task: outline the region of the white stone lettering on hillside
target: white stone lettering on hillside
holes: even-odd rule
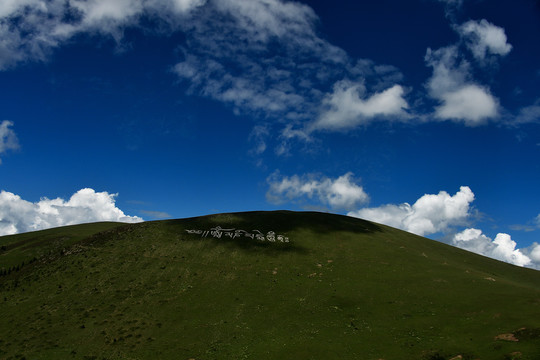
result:
[[[224,236],[233,239],[241,237],[249,238],[254,239],[261,241],[278,242],[289,243],[289,238],[283,235],[278,235],[273,231],[268,231],[265,236],[261,231],[257,230],[253,230],[250,232],[244,230],[232,228],[230,229],[225,229],[218,226],[207,230],[189,229],[185,230],[188,234],[192,234],[199,235],[204,238],[206,237],[221,238]]]

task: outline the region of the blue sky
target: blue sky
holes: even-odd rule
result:
[[[167,218],[181,218],[219,212],[280,209],[332,211],[384,223],[521,266],[540,268],[540,51],[536,39],[540,33],[540,3],[532,0],[507,1],[439,0],[383,1],[181,0],[5,0],[0,5],[0,235],[88,221],[114,220],[131,222]]]

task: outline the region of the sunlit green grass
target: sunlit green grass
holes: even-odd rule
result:
[[[384,226],[347,217],[320,213],[259,212],[219,215],[181,220],[162,221],[120,226],[109,224],[96,235],[87,227],[70,247],[55,257],[45,257],[0,278],[0,359],[300,359],[450,359],[460,355],[465,359],[540,359],[540,272],[516,267]],[[187,228],[206,230],[218,226],[267,233],[271,230],[289,237],[289,243],[263,241],[247,238],[215,238],[186,233]],[[512,334],[520,341],[497,340],[500,334]],[[45,236],[52,238],[66,229],[51,229]],[[28,234],[7,237],[12,244]],[[0,261],[15,261],[3,252]],[[76,234],[77,227],[71,227],[70,234]]]

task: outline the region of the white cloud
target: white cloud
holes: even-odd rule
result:
[[[466,60],[459,61],[459,54],[457,46],[449,46],[434,51],[430,49],[427,50],[425,58],[427,65],[433,67],[433,74],[426,84],[430,96],[442,103],[435,110],[435,117],[444,120],[450,120],[463,122],[469,126],[475,126],[483,124],[489,119],[496,118],[499,114],[499,102],[490,92],[488,88],[478,85],[471,80],[470,65]]]
[[[538,267],[540,264],[540,252],[538,247],[533,247],[529,257],[521,250],[516,248],[516,242],[512,240],[510,235],[503,233],[498,233],[494,240],[486,236],[479,229],[469,228],[459,233],[455,234],[452,240],[452,244],[458,247],[486,256],[520,266],[527,266]],[[533,264],[533,258],[537,264]]]
[[[499,117],[500,108],[498,99],[492,95],[488,87],[480,85],[473,80],[471,64],[463,58],[459,51],[458,45],[451,45],[434,51],[428,48],[425,58],[426,64],[433,68],[433,74],[426,85],[430,96],[439,101],[440,105],[435,108],[435,117],[441,120],[450,120],[464,123],[468,126],[475,126],[484,124],[489,120]],[[464,40],[476,60],[484,67],[495,62],[498,57],[507,55],[511,51],[512,47],[507,41],[504,29],[496,26],[483,19],[479,21],[471,20],[454,28]]]
[[[526,256],[518,249],[516,249],[516,242],[512,240],[510,235],[503,233],[498,233],[493,241],[496,246],[493,252],[493,257],[521,266],[530,265],[532,261]]]
[[[354,82],[347,80],[341,80],[334,84],[333,91],[331,94],[327,94],[323,101],[324,110],[316,121],[312,126],[312,129],[322,129],[335,130],[346,129],[369,123],[371,121],[377,118],[383,118],[391,120],[401,120],[407,118],[407,114],[404,110],[408,108],[408,102],[403,98],[404,94],[404,90],[402,86],[396,85],[382,91],[366,97],[366,90],[365,85],[361,82]]]
[[[117,0],[113,1],[107,0],[71,0],[70,5],[79,12],[82,19],[83,26],[90,28],[102,25],[108,22],[116,23],[125,21],[127,19],[141,13],[143,9],[143,4],[142,0]]]
[[[26,61],[46,61],[56,49],[78,35],[103,36],[113,38],[121,47],[125,30],[131,27],[144,27],[144,17],[151,17],[159,26],[144,30],[167,33],[181,31],[186,38],[178,47],[184,59],[170,68],[186,86],[188,93],[206,97],[231,105],[236,114],[251,114],[260,119],[276,121],[282,125],[278,136],[281,142],[275,152],[286,153],[294,129],[294,139],[306,140],[309,136],[304,124],[320,117],[321,103],[327,97],[328,112],[320,119],[338,119],[330,127],[348,127],[375,118],[393,119],[404,116],[408,104],[404,99],[404,88],[395,84],[403,78],[395,67],[376,64],[369,60],[352,61],[345,51],[319,36],[317,29],[319,19],[311,7],[300,2],[280,0],[72,0],[25,0],[17,1],[9,0],[0,11],[0,71]],[[350,102],[352,115],[335,108],[341,94],[325,94],[327,89],[344,77],[362,84],[362,93]],[[256,152],[262,153],[264,143],[260,142]]]
[[[503,28],[494,25],[483,19],[479,21],[471,20],[456,28],[459,34],[466,39],[467,45],[477,60],[484,61],[489,54],[501,56],[505,56],[511,51],[512,47],[507,41],[507,37]]]
[[[0,70],[4,70],[20,62],[29,61],[43,61],[48,58],[52,50],[60,46],[74,36],[82,33],[93,34],[98,33],[103,35],[110,36],[118,42],[122,40],[124,29],[130,26],[138,25],[141,17],[146,14],[154,15],[176,27],[178,21],[171,14],[182,17],[198,7],[204,5],[205,0],[168,0],[164,1],[154,0],[53,0],[49,1],[37,0],[7,0],[2,2],[0,9]]]
[[[254,113],[263,118],[271,117],[285,123],[300,121],[311,118],[322,95],[318,88],[347,68],[349,60],[345,52],[320,38],[315,31],[317,17],[311,8],[297,2],[287,2],[280,0],[255,0],[251,1],[225,0],[208,3],[199,16],[186,22],[186,43],[184,47],[184,60],[173,67],[173,71],[188,84],[191,93],[208,97],[232,105],[236,113]]]
[[[281,156],[290,156],[290,150],[294,141],[299,140],[306,145],[310,144],[309,145],[313,144],[314,138],[311,137],[309,133],[304,127],[298,128],[294,128],[292,124],[288,124],[282,129],[278,138],[279,142],[276,147],[274,151],[276,155]]]
[[[249,36],[263,42],[267,42],[270,37],[288,37],[292,34],[300,35],[298,41],[320,41],[314,32],[313,23],[318,19],[315,13],[309,6],[296,2],[286,2],[279,0],[258,0],[252,1],[223,0],[216,2],[216,6],[221,12],[226,13],[235,19],[238,27],[250,32]]]
[[[275,203],[282,203],[286,201],[303,202],[307,199],[311,201],[315,200],[325,206],[329,206],[334,209],[351,209],[361,204],[368,202],[369,198],[363,188],[355,183],[353,179],[353,174],[349,172],[335,179],[317,176],[310,174],[302,176],[294,175],[291,177],[282,176],[276,172],[267,179],[269,185],[269,189],[266,195],[269,201]]]
[[[487,89],[476,85],[472,84],[463,86],[456,90],[445,93],[439,97],[443,104],[436,108],[436,116],[441,119],[462,120],[469,126],[475,126],[484,123],[485,119],[497,117],[498,113],[498,100],[492,96]]]
[[[17,137],[14,131],[9,127],[13,126],[13,122],[5,120],[0,123],[0,155],[8,150],[13,150],[19,148],[19,145]],[[1,158],[0,163],[1,165]]]
[[[518,115],[514,119],[512,124],[532,123],[536,123],[540,122],[540,100],[538,100],[532,105],[521,108]]]
[[[103,32],[115,30],[121,20],[121,10],[127,10],[128,5],[118,9],[119,2],[92,1],[84,2],[75,0],[70,2],[55,0],[46,2],[37,0],[24,0],[15,3],[11,1],[0,12],[0,63],[0,71],[20,62],[30,60],[46,60],[51,50],[57,47],[75,34],[82,31],[97,30],[99,25],[104,26]],[[63,20],[69,13],[75,20],[69,21]]]
[[[468,186],[461,186],[459,192],[452,196],[443,190],[437,194],[427,194],[422,196],[412,205],[405,203],[397,205],[389,204],[373,208],[366,208],[349,212],[348,215],[380,223],[414,233],[421,236],[442,232],[448,232],[454,227],[467,224],[472,215],[471,210],[471,204],[474,200],[474,194]],[[451,236],[449,242],[454,246],[483,255],[520,266],[525,266],[540,269],[540,244],[535,243],[528,248],[522,249],[516,249],[517,243],[512,240],[510,235],[503,233],[498,233],[494,240],[483,234],[481,230],[473,228],[468,228]],[[540,213],[537,218],[540,226]]]
[[[366,208],[350,212],[346,215],[364,219],[380,223],[397,228],[409,231],[408,227],[404,224],[404,220],[414,212],[409,203],[404,203],[399,205],[389,204],[384,205],[374,208]]]
[[[471,215],[470,210],[470,205],[474,199],[474,195],[470,188],[466,186],[462,186],[458,192],[452,196],[445,191],[441,191],[437,194],[426,194],[419,198],[412,206],[407,203],[398,205],[390,204],[374,208],[365,208],[347,213],[350,216],[361,218],[381,223],[408,231],[422,236],[435,233],[447,231],[450,227],[464,224]]]
[[[458,89],[460,87],[470,79],[470,64],[464,60],[458,63],[459,52],[457,46],[449,46],[434,50],[428,48],[426,52],[425,59],[426,64],[434,69],[432,77],[428,80],[427,85],[429,91],[434,97],[438,97],[450,91]]]
[[[172,2],[175,10],[178,12],[184,13],[192,11],[192,10],[205,4],[207,0],[173,0]]]
[[[450,19],[453,22],[455,22],[456,15],[456,11],[460,9],[462,5],[464,0],[435,0],[446,5],[445,8],[445,13],[446,17]]]
[[[38,7],[43,8],[45,5],[42,0],[3,0],[0,9],[0,17],[7,17],[12,15],[17,12],[20,8],[27,7]]]
[[[252,130],[249,136],[249,140],[255,143],[255,147],[250,152],[255,155],[259,155],[265,152],[267,148],[267,144],[266,140],[268,137],[270,132],[268,127],[263,125],[256,125]]]
[[[53,199],[43,198],[38,202],[29,202],[10,192],[0,191],[0,235],[5,235],[38,230],[54,227],[83,223],[103,221],[114,221],[131,223],[143,221],[140,217],[127,215],[115,205],[115,198],[118,194],[110,194],[106,192],[96,192],[92,189],[86,188],[78,191],[67,201],[60,198]]]
[[[329,43],[318,35],[316,27],[319,19],[311,8],[298,2],[275,0],[257,0],[249,1],[227,0],[209,4],[199,19],[193,19],[184,49],[184,60],[174,66],[174,71],[189,88],[190,93],[205,96],[231,105],[236,113],[246,113],[280,123],[279,137],[274,153],[287,156],[292,140],[309,141],[314,119],[318,119],[317,128],[326,130],[353,127],[376,118],[387,120],[404,119],[408,105],[404,98],[405,89],[396,83],[402,80],[402,74],[393,66],[379,65],[369,60],[352,61],[343,50]],[[345,102],[349,105],[346,110],[340,106]],[[334,93],[326,92],[334,85]]]
[[[156,13],[159,16],[168,20],[174,22],[171,18],[168,18],[170,15],[184,17],[191,14],[195,10],[200,7],[204,6],[207,2],[207,0],[170,0],[166,1],[162,0],[144,0],[144,6],[147,11]]]
[[[186,38],[179,48],[183,54],[183,60],[172,67],[172,71],[187,85],[189,93],[207,97],[231,105],[235,113],[247,113],[284,124],[282,134],[293,128],[307,135],[314,130],[345,130],[377,120],[402,121],[411,119],[405,89],[400,83],[404,77],[395,67],[376,64],[369,60],[352,61],[345,51],[319,36],[317,29],[319,19],[311,7],[296,1],[273,0],[50,0],[5,0],[0,9],[0,71],[26,61],[46,61],[55,49],[81,34],[107,36],[121,45],[125,29],[132,27],[145,27],[143,18],[150,17],[161,25],[145,30],[166,33],[182,31]],[[473,127],[499,115],[498,101],[486,87],[471,81],[468,64],[441,54],[451,47],[429,52],[425,59],[435,71],[427,86],[430,96],[441,102],[435,111],[435,119],[461,121]],[[483,20],[468,22],[456,28],[478,58],[506,55],[511,47],[502,28]],[[460,6],[461,0],[440,0],[449,5]],[[286,152],[287,142],[280,144],[276,152]]]
[[[492,240],[483,234],[481,230],[473,228],[468,228],[456,234],[455,234],[452,240],[452,244],[459,247],[476,253],[483,254],[487,254],[491,252],[495,246],[492,244]]]
[[[535,242],[535,244],[534,242],[530,248],[530,252],[529,250],[528,255],[533,262],[535,263],[537,268],[540,269],[540,244],[539,244]]]

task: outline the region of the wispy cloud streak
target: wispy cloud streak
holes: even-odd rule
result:
[[[19,148],[19,142],[17,137],[14,131],[11,127],[13,126],[13,122],[5,120],[0,123],[0,156],[4,153],[9,150],[14,150]],[[0,159],[0,165],[2,162],[0,157]]]

